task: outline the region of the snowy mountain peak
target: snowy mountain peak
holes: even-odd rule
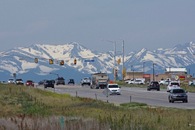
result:
[[[28,77],[32,75],[36,77],[45,76],[51,76],[50,73],[57,73],[65,77],[70,75],[79,76],[88,74],[89,75],[96,72],[104,72],[112,74],[114,65],[114,57],[113,52],[98,53],[87,48],[75,42],[59,45],[37,44],[32,45],[28,47],[21,47],[15,48],[9,51],[1,52],[0,61],[0,75],[10,77],[13,73],[17,73],[19,75],[24,76],[24,75]],[[144,48],[137,52],[131,52],[126,56],[124,58],[124,66],[127,70],[131,70],[133,65],[134,71],[143,71],[143,63],[145,63],[145,71],[149,73],[151,72],[153,63],[157,64],[156,68],[155,68],[157,72],[162,72],[167,67],[181,67],[188,66],[194,64],[195,60],[194,51],[195,47],[195,43],[191,42],[190,43],[176,46],[172,48],[165,49],[161,48],[153,51],[149,51]],[[62,66],[59,65],[60,60],[64,60],[65,64]],[[34,58],[38,58],[39,61],[38,64],[34,63]],[[54,64],[49,64],[49,59],[54,59]],[[117,66],[119,73],[121,70],[121,63]],[[78,64],[74,65],[73,62],[75,58]],[[122,56],[115,55],[117,58]]]

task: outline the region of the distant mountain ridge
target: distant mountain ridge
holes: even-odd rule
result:
[[[6,80],[13,76],[13,72],[17,74],[17,77],[21,77],[25,80],[29,79],[33,79],[38,82],[40,79],[55,78],[57,74],[61,76],[65,77],[65,79],[74,78],[79,82],[81,78],[85,76],[89,76],[93,73],[98,72],[105,72],[109,74],[112,79],[112,75],[114,65],[113,56],[114,53],[112,51],[103,53],[100,53],[96,51],[93,51],[83,46],[78,43],[73,42],[62,45],[56,45],[38,44],[32,45],[28,47],[22,47],[14,48],[10,50],[6,51],[0,53],[0,80]],[[195,43],[191,42],[184,44],[179,44],[175,47],[166,49],[160,48],[156,50],[150,51],[144,48],[139,51],[135,52],[131,52],[124,57],[124,66],[127,71],[143,71],[143,70],[147,73],[152,73],[153,68],[152,64],[155,63],[155,73],[163,73],[166,67],[185,67],[194,72],[195,54]],[[121,74],[122,64],[115,66],[118,68],[119,78]],[[65,64],[62,66],[59,65],[60,60],[64,60]],[[54,64],[49,64],[49,59],[54,59]],[[76,57],[78,63],[74,66],[73,62]],[[123,57],[120,55],[116,55],[116,60]],[[34,58],[38,58],[38,63],[34,63]],[[87,60],[91,60],[95,62],[84,62]]]

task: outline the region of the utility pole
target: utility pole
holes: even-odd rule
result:
[[[114,81],[116,81],[116,40],[114,43]]]
[[[145,62],[143,62],[143,78],[145,78]]]
[[[153,62],[153,81],[155,81],[154,74],[155,74],[154,69],[155,62],[154,64]]]
[[[143,74],[145,74],[145,62],[143,62]]]
[[[134,72],[133,65],[131,65],[131,71],[133,75],[133,80],[134,78]]]
[[[122,79],[124,82],[124,73],[123,75],[124,71],[124,41],[123,39],[122,48]]]

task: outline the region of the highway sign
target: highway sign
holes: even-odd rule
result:
[[[87,59],[85,60],[83,61],[85,62],[94,62],[94,59]]]

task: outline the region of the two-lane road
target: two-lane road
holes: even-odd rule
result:
[[[169,103],[168,100],[168,92],[167,94],[166,90],[156,91],[147,91],[146,88],[122,87],[121,90],[121,95],[107,95],[106,89],[90,89],[90,87],[89,86],[85,86],[83,87],[79,85],[67,85],[61,86],[63,85],[61,85],[55,86],[55,89],[49,88],[45,89],[47,90],[54,91],[58,93],[67,93],[73,96],[86,97],[104,101],[107,102],[118,104],[132,102],[136,102],[145,103],[152,106],[157,106],[170,107],[186,109],[195,109],[195,93],[188,93],[188,103],[179,102]],[[43,86],[39,86],[37,87],[43,89]]]

